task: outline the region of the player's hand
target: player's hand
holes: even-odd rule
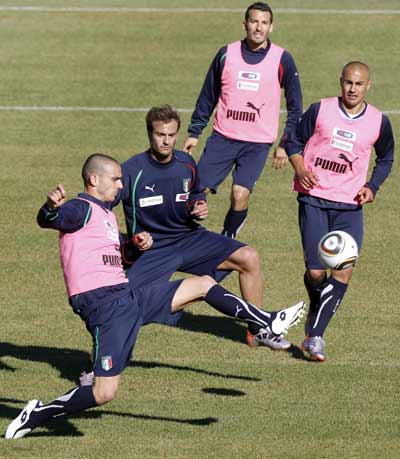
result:
[[[198,200],[200,201],[196,201],[191,212],[191,215],[197,220],[203,220],[208,217],[208,206],[207,202],[203,200]]]
[[[372,190],[370,188],[366,187],[362,187],[357,194],[357,199],[359,204],[362,205],[366,203],[373,202],[374,198],[374,194]]]
[[[188,153],[191,154],[192,154],[198,142],[198,138],[190,137],[188,137],[185,141],[183,147],[183,151]]]
[[[59,184],[56,188],[50,191],[47,195],[47,203],[46,201],[47,206],[51,209],[55,209],[61,206],[66,202],[67,196],[64,188],[62,184]]]
[[[284,148],[278,146],[273,153],[272,166],[275,169],[280,169],[286,167],[288,163],[288,157],[286,153]]]
[[[314,188],[314,186],[317,186],[319,182],[319,179],[317,175],[311,171],[305,170],[304,169],[304,173],[297,174],[299,181],[302,187],[307,190],[310,190]]]
[[[153,240],[151,235],[148,232],[144,231],[145,232],[138,233],[133,236],[132,239],[133,244],[140,250],[143,251],[150,249],[153,244]]]

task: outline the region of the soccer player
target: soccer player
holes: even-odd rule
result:
[[[284,310],[276,312],[263,311],[222,288],[209,276],[196,277],[170,282],[160,282],[141,288],[135,288],[129,284],[122,266],[117,218],[109,208],[122,186],[122,175],[119,163],[108,155],[94,154],[87,159],[82,170],[85,191],[77,198],[66,202],[66,194],[62,184],[48,193],[46,203],[39,211],[38,222],[41,227],[58,230],[61,260],[69,300],[74,312],[80,316],[92,336],[94,345],[93,349],[95,381],[94,385],[78,386],[47,404],[34,400],[30,401],[8,427],[5,435],[7,439],[23,437],[33,429],[56,417],[75,413],[110,402],[115,396],[122,372],[128,363],[140,327],[148,323],[167,323],[170,316],[186,306],[189,302],[202,298],[216,309],[230,316],[249,321],[255,321],[279,337],[298,321],[303,313],[304,304],[300,303]],[[141,241],[146,238],[146,234],[142,234]]]
[[[278,136],[281,93],[283,87],[286,100],[287,116],[285,128],[278,147],[274,150],[273,167],[280,168],[286,165],[288,160],[285,151],[286,139],[302,113],[302,98],[300,84],[295,62],[289,52],[271,42],[268,36],[273,29],[273,12],[267,3],[255,2],[247,8],[243,25],[246,35],[245,39],[228,44],[219,50],[210,67],[196,104],[188,130],[189,135],[184,144],[183,150],[189,152],[193,151],[216,106],[217,106],[212,133],[207,142],[198,164],[201,183],[208,192],[216,193],[219,184],[223,182],[233,167],[233,182],[231,192],[231,206],[225,218],[222,233],[234,239],[247,218],[250,195],[264,167],[270,148]]]
[[[302,349],[308,353],[311,359],[322,362],[326,360],[323,335],[328,325],[343,299],[352,275],[353,267],[342,270],[333,270],[327,279],[325,268],[318,258],[317,249],[319,240],[327,233],[334,230],[342,230],[352,235],[361,249],[363,235],[363,205],[374,201],[377,191],[389,174],[394,160],[394,140],[390,120],[376,108],[364,101],[371,84],[369,67],[365,63],[354,61],[344,65],[340,79],[341,97],[327,98],[311,105],[301,118],[293,139],[288,140],[288,154],[295,171],[294,190],[298,192],[299,214],[299,223],[305,259],[306,270],[304,280],[310,299],[310,307],[305,326],[306,337],[302,344]],[[376,152],[375,166],[368,182],[367,177],[372,146]]]
[[[128,271],[128,277],[134,285],[146,285],[161,279],[169,280],[173,273],[177,271],[198,275],[210,275],[220,281],[223,276],[233,270],[238,272],[241,294],[245,300],[259,307],[263,304],[263,282],[260,258],[256,250],[238,241],[207,230],[197,222],[207,217],[208,209],[205,194],[200,187],[196,164],[191,155],[174,149],[181,121],[178,113],[168,105],[151,108],[146,117],[146,123],[150,146],[147,151],[135,155],[122,164],[123,182],[124,187],[115,205],[122,199],[129,238],[144,231],[151,234],[154,243],[150,249],[144,250],[136,262]],[[257,324],[251,324],[246,335],[247,342],[250,346],[265,345],[276,350],[286,350],[292,345],[288,340],[276,337],[265,330],[261,330]]]

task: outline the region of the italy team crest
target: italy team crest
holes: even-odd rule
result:
[[[111,369],[113,365],[112,361],[112,357],[110,356],[103,356],[101,357],[102,365],[102,369],[106,371],[112,370]]]
[[[184,179],[183,180],[183,190],[186,194],[189,191],[191,182],[190,178],[186,178]]]

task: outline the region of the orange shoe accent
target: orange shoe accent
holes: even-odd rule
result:
[[[247,329],[246,338],[246,342],[249,347],[254,348],[258,346],[258,343],[252,334]]]

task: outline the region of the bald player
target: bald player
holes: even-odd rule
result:
[[[357,61],[352,61],[345,65],[340,78],[341,96],[323,99],[319,102],[311,105],[301,118],[297,127],[294,138],[290,139],[287,145],[287,152],[295,173],[293,189],[298,192],[299,214],[299,225],[304,253],[306,270],[304,280],[310,299],[310,307],[305,326],[306,337],[302,344],[302,350],[309,354],[310,359],[322,362],[326,360],[325,351],[324,332],[343,299],[352,275],[353,267],[342,270],[332,270],[328,278],[324,267],[318,259],[317,249],[319,240],[327,233],[334,230],[343,230],[352,235],[361,249],[363,237],[363,206],[374,201],[378,189],[389,175],[394,159],[394,140],[390,121],[382,112],[365,101],[366,95],[371,86],[370,70],[367,64]],[[376,153],[375,164],[371,176],[367,181],[368,170],[372,146]]]

